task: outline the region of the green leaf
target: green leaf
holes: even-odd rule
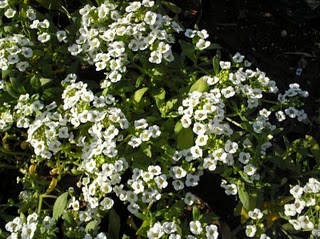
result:
[[[177,135],[177,145],[178,149],[182,150],[183,149],[188,149],[193,146],[194,142],[194,134],[192,130],[193,129],[187,128],[182,128]]]
[[[46,85],[51,83],[52,81],[52,79],[46,78],[41,77],[39,81],[40,81],[40,83],[41,87],[42,87]]]
[[[148,220],[144,220],[142,224],[136,233],[136,235],[141,236],[145,236],[147,235],[147,231],[148,231],[150,227],[150,223],[152,223]]]
[[[209,87],[207,83],[203,78],[202,76],[201,78],[196,81],[191,87],[189,92],[193,92],[196,91],[200,92],[204,92],[208,91]]]
[[[218,53],[217,55],[213,57],[212,61],[213,69],[216,76],[219,72],[220,70],[220,64],[219,66],[220,62],[220,57]]]
[[[168,1],[162,1],[161,3],[167,8],[171,11],[176,14],[180,14],[182,10],[180,10],[182,9],[173,3]]]
[[[183,128],[182,124],[179,120],[175,125],[174,131],[176,135],[177,134],[183,129]]]
[[[61,194],[56,200],[53,207],[53,215],[52,219],[56,221],[61,217],[64,212],[65,208],[66,209],[68,202],[68,192],[64,192],[66,193]]]
[[[42,86],[41,85],[40,79],[38,75],[34,75],[30,80],[30,83],[33,88],[37,90],[38,89]]]
[[[209,47],[205,49],[208,50],[220,50],[224,48],[220,45],[216,43],[211,43]]]
[[[197,58],[196,57],[194,46],[190,43],[186,41],[180,40],[181,50],[182,48],[182,54],[189,58],[193,63],[196,63]]]
[[[249,210],[250,204],[250,200],[249,195],[244,186],[245,185],[239,184],[238,185],[238,192],[239,198],[243,206],[246,210]]]
[[[152,156],[151,145],[149,144],[143,143],[139,146],[141,147],[143,152],[147,157],[151,158]]]
[[[200,211],[197,206],[193,206],[192,211],[192,218],[195,222],[195,220],[200,220],[201,219],[201,215]]]
[[[315,139],[310,135],[306,135],[305,137],[307,142],[308,142],[309,147],[312,154],[319,164],[320,162],[320,149],[319,145]]]
[[[109,234],[108,238],[117,239],[119,238],[120,230],[120,225],[121,225],[120,221],[120,217],[113,208],[109,212],[109,221],[108,234]]]
[[[155,98],[156,104],[157,106],[160,111],[161,111],[162,107],[164,106],[166,91],[162,88],[160,88],[157,92],[157,93],[153,95],[154,100]]]
[[[133,97],[133,102],[136,104],[138,104],[141,100],[144,94],[148,91],[148,87],[143,87],[145,88],[142,88],[138,90],[134,93],[132,99]]]
[[[179,218],[184,212],[184,210],[185,204],[183,200],[180,200],[176,202],[169,208],[167,213],[166,213],[164,218],[167,220],[171,220],[172,216],[173,217]]]
[[[91,231],[91,233],[95,231],[99,223],[97,220],[92,220],[94,221],[91,221],[86,225],[85,230],[86,233],[90,233]]]

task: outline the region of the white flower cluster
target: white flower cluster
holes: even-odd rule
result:
[[[313,178],[309,178],[308,182],[302,187],[299,185],[292,186],[290,190],[290,194],[294,197],[294,203],[289,203],[284,205],[284,214],[290,218],[289,222],[290,222],[297,231],[303,230],[308,231],[312,231],[312,234],[316,237],[320,237],[320,224],[319,217],[313,215],[319,215],[320,210],[319,206],[320,194],[320,183],[317,179]]]
[[[161,199],[162,195],[162,190],[168,186],[167,177],[162,171],[161,167],[158,165],[150,165],[147,170],[137,169],[139,168],[134,168],[132,177],[127,182],[128,190],[125,189],[125,185],[121,184],[114,188],[114,191],[121,201],[123,201],[130,204],[127,207],[130,212],[135,215],[142,210],[140,206],[143,205],[148,205],[157,201]]]
[[[27,95],[23,95],[15,108],[16,115],[20,116],[17,121],[17,127],[28,128],[28,137],[27,141],[31,144],[35,151],[35,154],[43,158],[48,159],[59,152],[62,144],[72,144],[82,149],[82,153],[80,157],[83,161],[83,167],[89,172],[94,168],[90,166],[94,157],[102,154],[106,157],[113,158],[118,154],[116,147],[117,142],[124,138],[119,134],[120,130],[128,128],[129,123],[120,109],[111,106],[114,99],[110,96],[95,96],[92,91],[87,89],[87,84],[80,81],[76,83],[70,80],[70,82],[64,82],[65,88],[62,97],[64,104],[58,107],[55,102],[49,105],[42,111],[43,105],[38,101],[34,101],[29,107],[26,101]],[[87,133],[83,135],[78,135],[70,130],[81,125],[88,125]],[[37,116],[30,124],[28,116],[33,112],[37,112]],[[66,77],[67,81],[71,76]]]
[[[174,222],[170,222],[166,221],[162,223],[158,222],[157,222],[149,229],[147,235],[149,239],[157,239],[162,238],[165,234],[170,239],[180,239],[182,238],[180,234],[178,234],[178,228],[179,226]],[[217,226],[212,224],[210,225],[202,225],[201,221],[195,220],[197,221],[191,221],[189,224],[190,232],[193,233],[189,235],[186,237],[190,239],[202,237],[201,238],[213,239],[217,239],[219,235]]]
[[[12,68],[11,67],[11,66],[15,66],[19,71],[23,72],[30,66],[29,59],[33,56],[33,52],[32,48],[33,44],[30,40],[23,35],[19,34],[15,34],[12,36],[6,37],[0,39],[0,70],[5,71]]]
[[[36,213],[32,213],[27,216],[27,218],[16,217],[5,225],[6,230],[10,232],[12,234],[8,238],[12,239],[23,238],[34,238],[36,231],[44,230],[48,232],[48,231],[52,229],[55,224],[53,220],[49,216],[45,216],[42,220],[43,221],[39,221],[39,215]]]
[[[0,132],[5,130],[6,128],[11,126],[14,122],[14,116],[13,118],[12,113],[9,105],[5,103],[6,104],[2,104],[4,105],[0,107]]]
[[[278,97],[279,102],[280,102],[284,105],[285,105],[291,102],[296,102],[297,98],[301,97],[305,98],[309,96],[309,92],[301,90],[300,86],[298,83],[294,83],[289,85],[289,89],[287,90],[286,90],[284,94],[279,94]],[[306,120],[307,119],[307,115],[303,109],[300,110],[295,107],[291,106],[288,107],[283,110],[285,111],[279,110],[276,114],[278,121],[282,121],[286,119],[286,114],[290,118],[297,118],[297,120],[301,122]]]
[[[131,137],[128,143],[132,148],[134,148],[138,147],[141,143],[146,142],[147,142],[151,139],[149,138],[156,138],[160,136],[161,132],[159,126],[155,125],[149,126],[147,120],[145,119],[138,119],[140,120],[135,120],[134,124],[135,130],[135,135]]]
[[[203,50],[207,48],[211,45],[210,41],[209,41],[206,39],[210,36],[209,35],[205,29],[201,30],[202,31],[190,29],[186,29],[185,34],[186,37],[191,38],[196,47],[196,49],[201,50]]]
[[[80,9],[81,19],[81,25],[78,33],[78,37],[74,44],[70,45],[68,49],[71,54],[75,56],[80,55],[90,64],[95,64],[97,71],[106,70],[107,81],[112,82],[119,82],[126,71],[126,66],[129,61],[134,61],[135,56],[132,55],[144,51],[148,52],[143,55],[139,58],[149,58],[149,63],[159,64],[164,61],[169,62],[175,60],[171,49],[171,45],[175,40],[172,34],[183,31],[179,24],[168,17],[155,12],[156,8],[154,1],[148,0],[130,2],[125,8],[125,12],[119,9],[122,4],[114,4],[109,1],[106,1],[98,7],[87,5]]]

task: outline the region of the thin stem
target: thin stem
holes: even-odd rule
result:
[[[237,122],[228,117],[226,119],[230,122],[242,129],[243,129],[241,125]]]

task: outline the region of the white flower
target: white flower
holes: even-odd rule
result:
[[[8,0],[3,0],[1,1],[0,2],[0,9],[3,9],[7,7],[8,5]]]
[[[206,145],[209,138],[208,135],[198,135],[195,141],[195,144],[198,146],[204,146]]]
[[[99,19],[103,19],[109,14],[110,10],[110,8],[103,3],[103,4],[100,5],[97,10],[98,10],[98,17]]]
[[[186,29],[185,32],[185,36],[189,38],[193,38],[195,36],[196,32],[195,30],[190,29]]]
[[[114,201],[110,198],[109,197],[105,197],[100,203],[100,204],[105,211],[110,210],[113,206],[114,205]]]
[[[193,159],[197,159],[202,157],[203,153],[202,149],[197,145],[194,145],[196,146],[192,146],[190,149],[190,153],[192,154]]]
[[[5,11],[4,15],[8,18],[13,18],[15,16],[16,12],[17,11],[11,8],[9,8]]]
[[[238,144],[235,142],[233,142],[229,140],[227,140],[225,144],[225,147],[224,148],[226,152],[232,154],[236,153],[236,152],[238,149]]]
[[[183,128],[188,128],[192,123],[191,118],[189,116],[185,116],[185,114],[180,120]]]
[[[177,166],[173,166],[170,171],[172,172],[174,179],[179,179],[183,178],[187,175],[187,171],[182,168],[183,167]]]
[[[146,13],[144,19],[145,23],[147,23],[147,24],[152,26],[153,25],[156,23],[157,18],[157,14],[153,12],[149,11],[147,12]]]
[[[34,10],[30,8],[28,10],[27,8],[26,15],[28,19],[32,21],[36,19],[36,14]]]
[[[297,116],[298,110],[296,108],[292,107],[287,107],[289,108],[285,109],[285,113],[291,118],[295,118]]]
[[[42,222],[42,225],[46,228],[44,229],[48,230],[54,225],[54,221],[51,217],[47,216],[45,216]]]
[[[232,59],[234,61],[232,62],[239,63],[243,62],[244,56],[237,52],[233,57]]]
[[[18,62],[16,65],[16,67],[17,67],[19,71],[23,72],[28,68],[30,64],[26,61],[20,61],[22,62]]]
[[[50,22],[46,19],[44,19],[41,23],[40,21],[38,26],[45,29],[49,28],[50,24]]]
[[[70,136],[68,131],[68,127],[64,126],[64,127],[59,128],[58,133],[59,138],[69,138],[69,136]]]
[[[244,171],[247,175],[251,176],[255,174],[257,170],[257,169],[254,165],[250,164],[248,164],[244,166]]]
[[[290,189],[290,194],[294,196],[293,197],[297,199],[301,197],[303,193],[303,188],[298,185],[296,185]]]
[[[200,221],[191,221],[189,224],[190,231],[195,235],[201,234],[203,230],[202,226]]]
[[[247,164],[249,161],[251,157],[250,153],[244,152],[240,152],[239,155],[239,161],[244,164]]]
[[[26,58],[31,58],[33,56],[33,52],[31,48],[27,47],[22,47],[21,50],[21,54]]]
[[[147,235],[147,237],[150,239],[157,239],[162,237],[164,233],[162,225],[158,222],[157,222],[148,230]]]
[[[257,229],[255,225],[247,225],[246,228],[245,232],[247,237],[254,237],[256,233]]]
[[[184,187],[184,183],[180,180],[174,180],[172,183],[173,186],[176,191],[182,190]]]
[[[272,239],[270,237],[265,234],[261,234],[260,238],[258,239]]]
[[[280,110],[281,111],[277,111],[275,114],[278,121],[281,122],[285,120],[286,118],[285,113],[284,112]]]
[[[202,39],[207,39],[209,36],[208,32],[206,32],[208,31],[204,29],[200,31],[197,31],[197,35]]]
[[[294,204],[285,204],[284,206],[285,212],[284,212],[286,216],[295,216],[297,212],[296,213],[296,208]]]
[[[151,63],[160,64],[162,60],[162,54],[160,52],[156,51],[152,51],[149,58],[149,62]]]
[[[234,184],[227,184],[227,181],[223,179],[221,183],[221,187],[225,189],[225,193],[228,195],[236,195],[237,193],[237,186]]]
[[[60,31],[57,31],[56,36],[59,42],[63,42],[66,43],[67,41],[67,35],[66,31],[62,30],[58,30]]]
[[[219,235],[218,231],[218,227],[216,225],[210,224],[212,225],[208,225],[205,227],[206,233],[206,239],[217,239]]]
[[[249,211],[248,213],[249,217],[255,220],[261,219],[263,216],[263,214],[260,209],[256,208],[252,211]]]
[[[189,192],[187,192],[184,198],[184,200],[185,204],[189,205],[189,206],[194,204],[196,198],[195,195]]]
[[[71,55],[75,56],[79,54],[82,50],[81,46],[77,44],[74,44],[70,46],[69,45],[68,50],[71,54]]]
[[[210,77],[212,76],[203,76],[203,78],[207,83],[209,85],[214,85],[219,82],[219,78],[216,76]]]
[[[207,157],[208,158],[204,158],[203,161],[203,166],[206,170],[207,169],[211,171],[214,171],[215,170],[217,165],[217,161],[211,158]]]
[[[187,174],[185,184],[188,187],[193,187],[197,186],[200,179],[201,178],[197,175],[191,174]]]
[[[134,127],[137,129],[146,129],[148,126],[147,120],[143,118],[142,119],[136,120],[134,122]]]
[[[199,40],[196,44],[196,48],[200,50],[203,50],[209,47],[211,43],[209,42],[211,41],[206,41],[203,39],[199,39]]]
[[[16,217],[13,221],[8,222],[5,226],[5,229],[10,232],[11,232],[11,233],[20,231],[22,227],[23,223],[22,219],[20,217]]]
[[[139,1],[135,1],[133,2],[128,6],[127,6],[125,10],[127,11],[125,12],[133,12],[138,10],[141,6],[141,2]]]
[[[304,200],[301,200],[297,198],[296,200],[295,198],[294,206],[297,213],[300,214],[305,207],[306,204]]]
[[[162,224],[163,228],[163,229],[166,234],[170,234],[176,232],[177,230],[177,226],[175,222],[165,222]]]
[[[225,70],[230,69],[231,65],[231,62],[224,61],[220,61],[219,64],[221,68],[221,69]]]
[[[42,43],[48,42],[50,40],[51,36],[46,32],[43,33],[40,34],[40,36],[39,34],[37,38],[39,42],[40,41]]]
[[[309,230],[314,228],[314,226],[313,222],[311,222],[308,216],[306,216],[302,215],[304,216],[299,216],[297,219],[300,223],[301,228],[304,229],[309,229]]]
[[[21,238],[24,239],[24,238],[27,239],[27,238],[29,239],[33,238],[34,234],[35,230],[36,232],[37,227],[37,223],[33,222],[34,223],[24,225],[22,228],[21,234]]]
[[[231,86],[226,87],[228,88],[223,88],[221,91],[221,92],[225,98],[230,98],[235,95],[235,91],[233,87]]]

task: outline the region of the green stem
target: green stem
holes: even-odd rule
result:
[[[237,122],[228,117],[226,118],[227,120],[228,121],[232,123],[242,129],[243,129],[241,125]]]
[[[51,198],[56,199],[57,197],[57,196],[42,194],[39,196],[39,201],[38,205],[37,214],[40,215],[42,207],[44,197],[45,198]]]
[[[0,146],[0,151],[6,154],[12,155],[16,155],[29,156],[29,154],[28,153],[16,152],[12,152],[8,150],[3,147]]]
[[[0,169],[17,169],[17,167],[15,166],[10,165],[2,163],[0,163]]]

